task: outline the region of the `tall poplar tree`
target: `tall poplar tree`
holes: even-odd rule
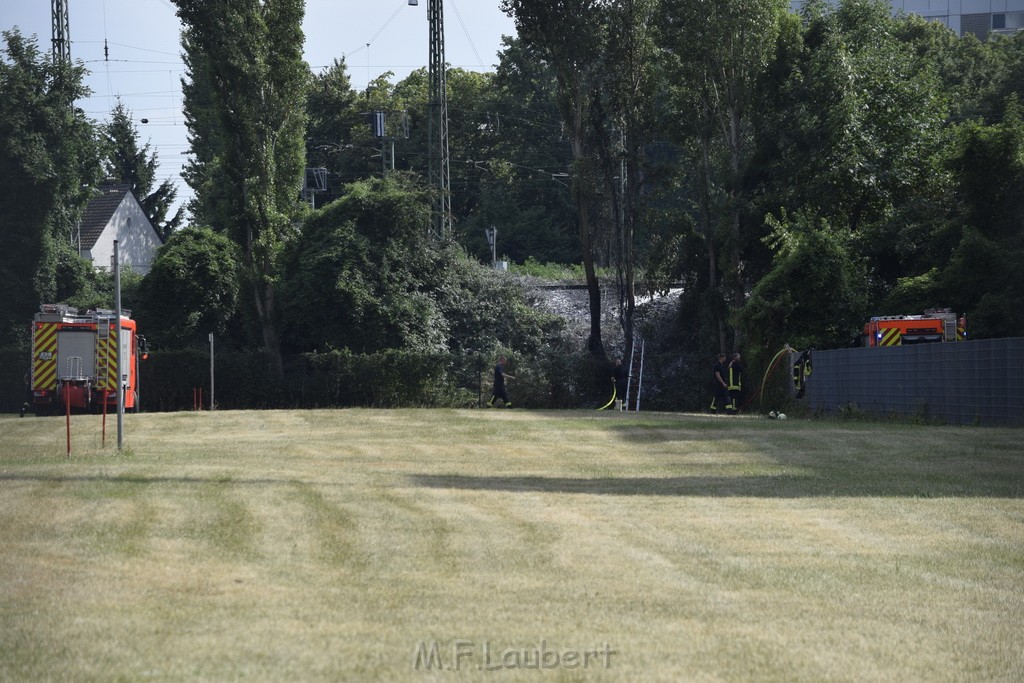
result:
[[[625,340],[625,357],[631,356],[634,329],[636,256],[634,243],[636,230],[641,220],[641,194],[646,146],[653,136],[653,84],[656,55],[653,20],[659,0],[611,0],[608,4],[609,37],[608,48],[607,90],[612,117],[621,139],[621,163],[617,173],[621,189],[621,207],[618,213],[618,253],[617,258],[620,294],[620,314]]]
[[[592,116],[596,98],[600,97],[606,28],[601,0],[502,0],[502,9],[513,18],[520,38],[540,50],[551,66],[558,84],[558,103],[566,133],[571,145],[574,162],[572,182],[573,199],[576,206],[582,257],[589,297],[590,329],[588,348],[592,356],[600,358],[605,356],[601,330],[601,294],[595,268],[596,204],[600,199],[594,145],[596,132]]]
[[[786,0],[664,0],[662,42],[668,67],[678,85],[675,91],[679,121],[684,122],[683,136],[694,142],[700,156],[694,165],[700,170],[704,229],[710,261],[711,289],[716,290],[721,273],[721,293],[733,311],[742,306],[750,284],[744,276],[744,245],[747,239],[742,222],[745,201],[742,183],[753,150],[751,116],[758,92],[757,85],[774,54],[781,18],[786,9]],[[740,344],[740,329],[734,328],[731,344],[725,334],[725,319],[719,318],[721,350]]]
[[[271,357],[273,374],[282,376],[275,284],[279,251],[292,232],[292,220],[299,209],[298,197],[305,166],[304,143],[306,93],[309,81],[309,69],[302,59],[304,0],[174,0],[186,29],[185,49],[199,57],[191,65],[201,64],[205,101],[200,103],[201,112],[197,120],[212,126],[206,130],[191,129],[193,149],[205,134],[209,137],[201,142],[207,163],[197,194],[216,187],[222,202],[230,202],[236,210],[217,212],[213,228],[224,231],[241,246],[244,266],[264,347]]]

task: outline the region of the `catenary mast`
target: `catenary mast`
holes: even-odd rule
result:
[[[432,192],[430,235],[437,239],[450,239],[452,225],[448,131],[448,116],[444,35],[443,0],[429,0],[428,12],[429,32],[429,72],[430,90],[428,108],[428,149],[429,181]]]
[[[53,63],[71,64],[69,26],[69,15],[66,0],[51,0],[52,38],[52,47]]]

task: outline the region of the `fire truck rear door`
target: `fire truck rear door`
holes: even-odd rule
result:
[[[59,379],[90,377],[94,373],[95,363],[94,359],[95,349],[95,330],[87,327],[67,327],[58,330],[57,361],[57,375]]]

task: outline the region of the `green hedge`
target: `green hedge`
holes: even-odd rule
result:
[[[27,389],[25,383],[25,374],[29,371],[30,355],[27,350],[13,349],[0,349],[0,412],[7,413],[19,412],[27,397]]]
[[[260,352],[217,351],[215,362],[215,399],[220,409],[348,407],[472,407],[489,398],[492,361],[479,355],[456,355],[444,353],[418,353],[391,350],[372,354],[355,354],[344,350],[325,353],[303,354],[284,358],[284,381],[274,381],[268,371],[267,358]],[[156,352],[141,364],[141,408],[146,411],[191,410],[194,389],[202,388],[207,406],[209,399],[209,355],[202,349]],[[587,364],[579,358],[549,352],[538,358],[518,361],[524,370],[510,389],[518,406],[541,408],[571,408],[588,403],[580,370]]]
[[[358,355],[345,350],[284,357],[284,381],[273,381],[263,353],[226,350],[217,350],[215,361],[215,398],[219,409],[242,409],[342,407],[472,407],[489,399],[494,359],[481,354],[465,355],[395,351]],[[588,356],[549,348],[532,358],[513,357],[512,372],[517,378],[508,388],[516,406],[531,408],[575,408],[592,405],[604,396],[604,385],[598,387],[593,376],[607,374],[595,371]],[[206,350],[190,349],[154,352],[140,365],[140,404],[143,411],[192,410],[193,391],[202,387],[204,402],[209,403],[209,356]],[[22,350],[0,349],[0,412],[17,413],[26,399],[24,379],[28,361]]]
[[[215,359],[215,397],[218,407],[229,409],[294,407],[359,406],[382,407],[444,405],[455,401],[454,391],[447,379],[448,355],[415,354],[393,351],[358,356],[345,351],[317,354],[305,354],[284,358],[284,381],[274,381],[266,356],[257,352],[217,351]],[[210,367],[208,353],[196,349],[153,353],[141,366],[142,409],[159,411],[192,409],[194,390],[201,388],[208,406]]]

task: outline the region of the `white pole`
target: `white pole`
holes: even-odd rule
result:
[[[121,294],[119,248],[118,240],[113,241],[113,259],[115,298],[115,341],[116,345],[115,362],[115,375],[117,383],[117,444],[118,450],[122,450],[123,440],[124,395],[124,387],[122,377],[122,370],[123,366],[122,359],[121,326]]]
[[[492,267],[496,268],[496,233],[497,235],[496,227],[492,226],[489,228],[485,228],[485,233],[492,252]]]
[[[637,393],[636,400],[636,411],[640,412],[640,399],[641,393],[643,372],[644,360],[644,342],[641,340],[641,352],[639,376]]]
[[[213,332],[209,333],[210,355],[210,409],[211,411],[215,409],[214,390],[214,337]]]

